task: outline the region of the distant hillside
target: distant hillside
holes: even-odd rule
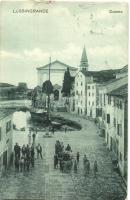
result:
[[[0,87],[15,87],[15,85],[13,85],[6,83],[0,83]]]
[[[94,83],[95,82],[97,82],[102,83],[108,81],[112,79],[115,79],[116,78],[116,74],[121,70],[119,69],[114,69],[116,70],[109,69],[111,70],[107,70],[95,71],[82,71],[82,73],[86,76],[93,76]]]

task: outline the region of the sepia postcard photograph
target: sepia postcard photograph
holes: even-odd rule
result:
[[[123,1],[116,2],[96,1],[91,2],[85,1],[61,1],[43,0],[7,1],[1,0],[0,3],[0,200],[126,200],[128,195],[128,20],[129,16],[128,11],[128,3]]]

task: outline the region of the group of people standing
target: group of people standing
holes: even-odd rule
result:
[[[54,169],[58,168],[59,165],[60,169],[61,172],[66,171],[66,172],[71,170],[73,163],[72,161],[73,157],[71,146],[68,144],[65,148],[63,142],[60,142],[59,140],[57,141],[56,142],[55,147],[54,162]]]
[[[25,145],[24,144],[21,148],[17,142],[14,147],[14,162],[15,170],[18,171],[29,171],[30,167],[34,167],[36,157],[35,159],[35,149],[37,150],[37,159],[38,159],[40,155],[41,158],[42,160],[42,148],[40,144],[39,144],[35,147],[35,146],[32,142],[32,144],[30,147],[29,144]]]
[[[86,154],[85,154],[83,158],[83,161],[84,173],[85,176],[90,173],[90,168],[91,170],[90,166],[90,162],[87,157]],[[95,159],[93,166],[93,173],[95,177],[98,171],[98,165],[96,160]]]
[[[80,153],[78,152],[77,151],[76,156],[74,156],[70,145],[68,144],[65,148],[63,142],[57,141],[56,142],[55,146],[54,163],[54,169],[58,168],[58,166],[60,167],[60,171],[63,172],[70,171],[72,168],[73,166],[74,173],[77,173],[79,168],[80,160]],[[91,169],[90,164],[90,162],[85,154],[83,158],[83,166],[84,174],[85,176],[89,174]],[[96,160],[93,165],[93,173],[95,177],[98,171],[98,165]]]

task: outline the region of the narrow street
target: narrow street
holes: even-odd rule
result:
[[[117,173],[112,170],[112,164],[110,154],[106,147],[104,144],[104,139],[100,137],[97,132],[97,128],[93,122],[65,113],[64,116],[71,119],[79,122],[82,126],[82,130],[78,131],[56,132],[52,138],[43,138],[43,133],[39,131],[36,140],[36,144],[39,143],[42,145],[43,151],[43,159],[36,160],[35,164],[35,168],[30,170],[29,172],[20,172],[18,173],[14,172],[14,169],[10,169],[5,176],[2,177],[0,183],[0,200],[7,199],[26,199],[59,200],[125,200],[125,192],[123,188],[122,181],[121,177]],[[70,144],[73,151],[74,157],[79,150],[80,154],[80,160],[78,168],[78,172],[76,175],[72,169],[72,173],[61,173],[59,169],[54,169],[53,164],[53,160],[55,145],[56,140],[63,141],[64,145]],[[90,168],[91,166],[90,174],[86,177],[84,176],[83,169],[83,157],[85,153],[90,162]],[[97,160],[99,169],[98,171],[97,178],[94,177],[93,172],[93,164],[95,160]],[[21,142],[21,134],[19,140]]]

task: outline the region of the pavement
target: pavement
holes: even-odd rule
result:
[[[35,167],[28,172],[20,172],[16,173],[13,168],[8,171],[1,179],[0,184],[0,200],[7,199],[25,199],[60,200],[125,200],[126,195],[122,179],[119,174],[112,170],[112,163],[110,153],[105,144],[103,138],[99,137],[98,133],[98,129],[94,123],[85,119],[80,118],[77,116],[66,113],[60,113],[61,117],[63,114],[65,118],[70,119],[76,121],[82,125],[82,129],[78,131],[56,132],[53,137],[49,138],[43,138],[43,132],[38,132],[36,139],[36,144],[40,143],[43,149],[43,159],[36,159],[35,163]],[[74,159],[77,152],[80,151],[80,160],[77,173],[74,173],[74,169],[69,173],[63,173],[58,169],[54,169],[53,164],[53,159],[56,139],[57,140],[63,141],[64,145],[70,144],[73,151]],[[83,157],[85,153],[90,162],[90,174],[84,177],[83,164]],[[97,160],[98,166],[98,172],[96,177],[94,176],[93,171],[93,165],[95,160]],[[22,132],[16,138],[18,143],[22,141]],[[27,138],[26,135],[23,139],[24,143]]]

